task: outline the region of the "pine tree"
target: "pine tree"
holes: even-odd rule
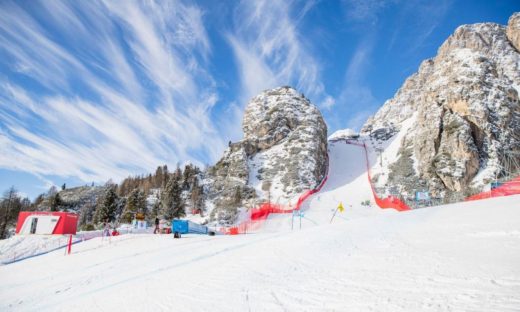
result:
[[[168,220],[185,216],[185,212],[184,209],[185,205],[182,199],[181,194],[182,190],[180,186],[180,179],[181,175],[177,174],[174,174],[167,183],[165,188],[163,192],[161,203],[163,216]]]
[[[164,165],[162,169],[162,178],[161,187],[164,188],[165,188],[167,183],[168,183],[170,176],[167,165]]]
[[[157,195],[154,203],[152,207],[151,216],[152,219],[158,218],[161,212],[161,201],[158,195]]]
[[[159,188],[162,187],[163,179],[163,170],[161,166],[158,166],[155,172],[154,178],[154,182],[153,184],[155,188]]]
[[[138,209],[138,213],[142,213],[146,218],[147,214],[147,205],[146,196],[145,192],[141,191],[138,192],[137,200],[138,206],[137,204]]]
[[[136,188],[130,194],[126,202],[126,204],[121,217],[122,222],[130,223],[135,217],[136,213],[142,213],[146,215],[146,200],[145,196],[143,192]]]
[[[172,177],[165,186],[161,197],[161,212],[164,218],[168,220],[174,219],[173,218],[173,208],[174,204],[173,200],[174,196],[174,178]]]
[[[98,202],[94,218],[94,223],[99,223],[113,220],[115,215],[116,210],[118,205],[118,197],[115,191],[115,186],[112,185],[107,187],[104,195]]]
[[[137,204],[138,189],[134,189],[130,194],[127,199],[126,204],[122,213],[121,218],[121,222],[126,223],[131,223],[131,222],[134,218],[138,208],[137,209],[138,202]]]
[[[60,196],[58,192],[57,192],[50,196],[50,211],[59,211],[63,203]]]
[[[182,192],[182,190],[180,186],[180,180],[176,178],[174,185],[174,210],[173,208],[174,213],[173,217],[175,218],[179,218],[185,216],[185,205],[184,201],[181,196]]]
[[[190,164],[186,164],[184,169],[183,176],[183,180],[182,189],[185,190],[190,190],[190,186],[193,174],[192,166]]]

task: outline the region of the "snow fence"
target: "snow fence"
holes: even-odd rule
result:
[[[244,221],[236,226],[225,228],[220,228],[219,232],[229,235],[237,235],[255,231],[261,228],[261,227],[270,214],[275,213],[292,213],[301,209],[302,204],[312,195],[320,191],[327,180],[329,172],[328,159],[327,160],[327,173],[319,185],[314,189],[304,192],[299,198],[294,208],[287,208],[280,205],[269,203],[264,203],[258,208],[251,208],[250,220]],[[383,209],[391,208],[401,212],[411,210],[411,208],[398,198],[394,196],[389,196],[385,198],[380,198],[375,191],[371,178],[371,174],[367,148],[365,142],[361,143],[356,140],[351,140],[347,139],[344,143],[358,146],[364,149],[365,156],[367,175],[375,202],[377,206]]]
[[[270,214],[274,213],[279,214],[285,214],[292,213],[295,211],[299,211],[305,200],[306,200],[312,195],[320,191],[328,179],[329,168],[328,161],[328,154],[327,156],[327,164],[325,176],[317,187],[311,190],[306,191],[300,195],[294,208],[288,208],[278,204],[268,203],[261,204],[259,208],[252,208],[250,211],[250,219],[242,222],[239,225],[227,228],[221,228],[220,232],[230,235],[246,234],[246,233],[259,230]]]
[[[367,148],[365,143],[359,143],[358,141],[350,140],[345,140],[345,143],[358,146],[364,149],[366,164],[367,175],[374,199],[377,205],[378,206],[383,209],[392,208],[398,211],[407,211],[412,209],[398,198],[394,196],[389,196],[385,198],[380,198],[377,194],[371,179],[371,174],[370,165]]]
[[[509,181],[505,182],[499,186],[489,191],[479,193],[471,196],[465,199],[465,201],[470,201],[483,199],[495,197],[508,196],[513,195],[520,194],[520,176],[519,176]]]

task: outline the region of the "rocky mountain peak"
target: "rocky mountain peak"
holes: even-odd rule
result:
[[[251,99],[245,109],[243,121],[244,138],[238,142],[230,144],[223,157],[217,164],[209,169],[209,180],[210,196],[215,204],[213,219],[233,222],[241,208],[250,208],[257,204],[268,201],[283,204],[288,204],[301,193],[316,186],[325,175],[327,160],[327,127],[318,109],[302,94],[290,87],[280,87],[265,91]]]
[[[417,73],[408,78],[392,99],[388,100],[376,114],[367,121],[362,131],[366,134],[380,132],[384,129],[390,129],[389,133],[407,132],[402,137],[396,163],[389,164],[390,176],[378,182],[382,187],[390,183],[397,183],[405,193],[413,194],[413,188],[428,188],[433,194],[442,197],[452,194],[479,188],[496,176],[504,175],[505,150],[519,150],[520,116],[519,92],[520,88],[520,55],[517,48],[520,14],[516,13],[510,18],[508,27],[492,23],[485,23],[460,26],[439,48],[437,56],[422,63]]]
[[[287,137],[301,126],[304,126],[310,123],[317,122],[321,115],[317,108],[302,94],[290,87],[281,87],[274,89],[265,91],[253,98],[248,104],[245,110],[243,121],[243,125],[244,139],[255,143],[259,151],[268,149],[277,144]]]

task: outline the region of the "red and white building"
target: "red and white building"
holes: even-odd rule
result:
[[[17,226],[16,229],[16,234],[76,234],[77,229],[78,215],[74,213],[62,212],[33,212],[23,211],[19,213]]]

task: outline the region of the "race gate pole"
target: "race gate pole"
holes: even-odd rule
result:
[[[338,208],[335,209],[337,210],[335,210],[333,215],[330,221],[331,224],[338,210]]]
[[[67,250],[67,254],[69,254],[69,256],[71,252],[72,238],[72,233],[69,237]]]

